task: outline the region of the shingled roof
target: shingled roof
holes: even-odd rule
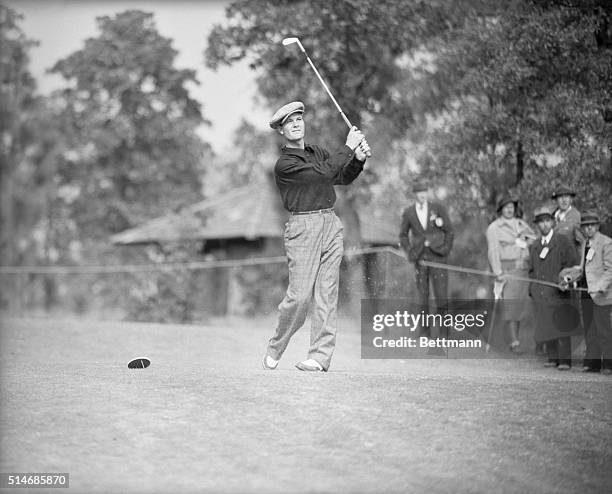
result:
[[[244,238],[250,240],[263,237],[281,238],[287,214],[282,207],[279,194],[271,181],[262,181],[237,188],[184,208],[178,211],[149,221],[140,226],[129,229],[110,237],[113,243],[122,245],[152,243],[159,243],[190,240],[202,240]],[[396,222],[376,215],[369,212],[358,212],[361,229],[361,244],[396,245],[398,241],[399,217]]]

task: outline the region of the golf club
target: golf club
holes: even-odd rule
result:
[[[350,130],[353,126],[350,121],[343,111],[333,95],[327,85],[322,78],[320,74],[308,55],[300,41],[298,37],[289,37],[282,40],[282,44],[285,46],[292,44],[297,43],[300,49],[304,54],[308,62],[315,73],[320,82],[338,110]],[[369,150],[366,154],[367,157],[371,157],[371,153]]]

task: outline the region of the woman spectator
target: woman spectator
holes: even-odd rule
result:
[[[535,233],[526,222],[516,216],[519,209],[518,199],[506,195],[499,202],[497,208],[498,217],[488,226],[486,234],[488,249],[488,259],[492,270],[496,276],[495,291],[501,291],[501,298],[506,302],[502,304],[501,318],[504,322],[507,337],[510,342],[510,351],[515,354],[523,354],[520,347],[519,332],[520,323],[526,316],[529,283],[506,278],[510,275],[528,278],[529,247],[536,237]]]

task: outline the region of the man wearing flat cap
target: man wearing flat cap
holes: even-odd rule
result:
[[[428,199],[429,184],[424,180],[418,180],[413,184],[412,189],[416,199],[414,203],[403,211],[399,237],[400,244],[407,254],[410,261],[414,262],[416,281],[419,303],[426,312],[429,308],[430,282],[433,289],[436,311],[442,310],[448,296],[448,275],[446,270],[422,265],[419,261],[424,260],[445,263],[452,247],[454,235],[452,225],[445,207],[439,203]],[[431,336],[429,328],[422,328],[424,335]]]
[[[596,210],[587,210],[581,214],[581,226],[584,232],[586,239],[584,248],[583,277],[580,284],[588,290],[588,294],[582,299],[583,305],[583,312],[588,320],[592,320],[591,324],[587,326],[585,335],[586,349],[583,371],[588,372],[601,372],[608,375],[612,375],[612,239],[599,232],[600,216]]]
[[[353,182],[361,172],[370,149],[362,133],[355,126],[349,130],[344,146],[335,152],[330,152],[319,146],[305,143],[304,103],[296,101],[282,106],[273,116],[269,123],[284,139],[285,143],[274,169],[276,183],[284,206],[291,213],[284,232],[284,242],[289,266],[289,283],[286,294],[279,306],[279,319],[275,333],[269,341],[263,360],[264,370],[275,370],[294,333],[303,326],[311,304],[314,298],[314,306],[311,316],[310,346],[307,359],[296,364],[297,369],[304,371],[327,371],[335,348],[339,269],[343,253],[343,227],[333,208],[336,199],[334,185],[347,185]]]
[[[569,370],[571,366],[571,336],[577,336],[581,334],[580,322],[576,303],[566,288],[558,288],[538,283],[530,283],[529,293],[534,303],[536,325],[534,338],[537,343],[545,343],[548,356],[546,367],[555,367],[559,370]],[[553,230],[553,210],[546,205],[536,209],[534,213],[534,221],[538,228],[540,235],[530,247],[529,268],[529,278],[558,284],[561,271],[578,263],[578,257],[574,247],[568,237]]]

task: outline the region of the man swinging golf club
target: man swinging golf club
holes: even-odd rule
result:
[[[343,252],[343,230],[341,222],[333,210],[336,197],[333,185],[349,185],[361,172],[370,149],[362,133],[354,126],[349,130],[345,144],[338,152],[331,153],[321,147],[304,143],[305,128],[303,102],[296,101],[286,104],[275,113],[270,121],[270,126],[283,136],[285,143],[275,167],[275,178],[284,206],[291,213],[283,234],[289,269],[289,283],[286,294],[279,306],[279,319],[275,333],[269,341],[263,360],[263,367],[268,370],[275,370],[291,338],[304,323],[312,300],[314,299],[310,343],[307,359],[295,365],[302,371],[328,371],[335,345],[339,268]]]

